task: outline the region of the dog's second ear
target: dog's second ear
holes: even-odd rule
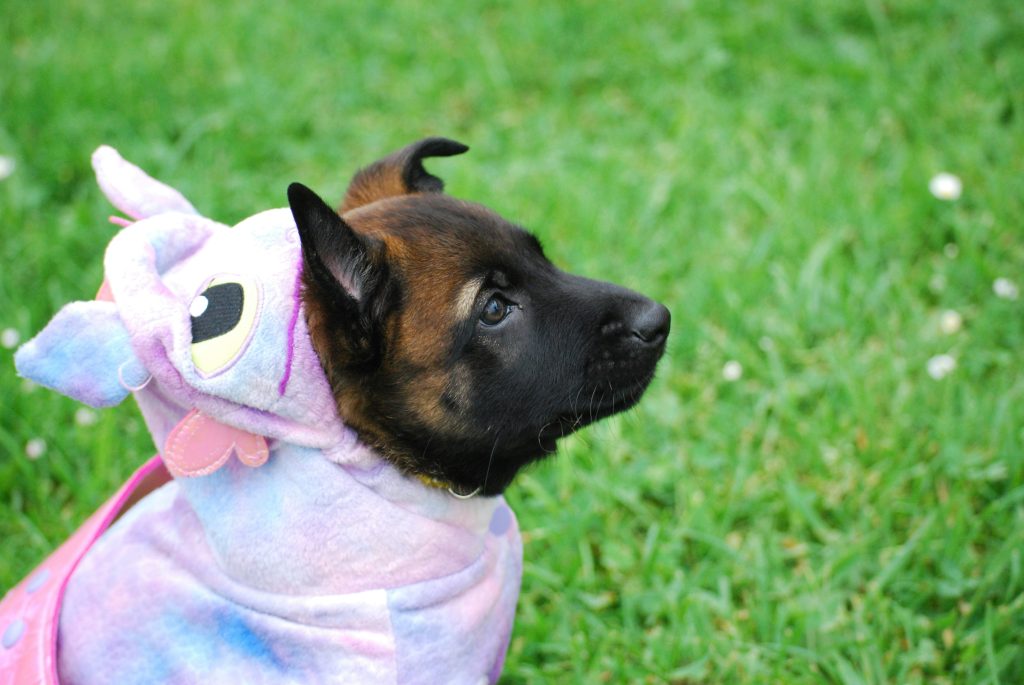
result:
[[[385,269],[378,258],[381,246],[372,239],[359,235],[313,191],[300,183],[292,183],[288,189],[289,204],[298,230],[302,249],[304,298],[310,320],[312,336],[317,337],[313,319],[335,332],[328,343],[332,348],[330,358],[345,363],[369,362],[377,352],[376,309],[375,302],[378,291],[386,276]]]
[[[470,149],[466,145],[446,138],[432,137],[413,143],[358,171],[351,181],[339,210],[342,214],[348,211],[384,198],[412,193],[442,192],[444,185],[441,179],[428,173],[423,166],[422,159],[429,157],[445,157],[463,153]]]

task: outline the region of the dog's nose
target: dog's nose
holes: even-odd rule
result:
[[[671,316],[669,310],[661,304],[653,301],[648,301],[635,312],[630,325],[632,335],[646,346],[654,347],[664,342],[670,330]]]

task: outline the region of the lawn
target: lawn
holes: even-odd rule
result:
[[[1017,0],[698,2],[348,2],[314,10],[277,2],[37,0],[6,4],[0,37],[0,153],[15,165],[0,187],[0,412],[0,591],[18,581],[154,450],[133,405],[95,413],[16,377],[7,343],[30,337],[66,301],[91,298],[99,286],[109,207],[93,182],[88,156],[102,142],[183,191],[204,214],[228,222],[285,202],[285,187],[295,179],[338,199],[355,168],[423,135],[446,135],[470,144],[468,156],[432,163],[452,194],[484,203],[537,232],[558,265],[626,285],[665,302],[673,312],[673,332],[657,378],[638,408],[567,439],[558,457],[525,473],[508,492],[526,538],[523,592],[503,683],[843,683],[1024,683],[1024,203],[1024,5]],[[963,181],[958,200],[937,199],[928,184],[941,171]]]

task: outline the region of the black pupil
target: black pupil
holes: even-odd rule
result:
[[[240,320],[243,310],[244,298],[242,285],[235,283],[222,283],[209,288],[200,294],[207,299],[208,305],[204,312],[198,317],[191,318],[193,344],[218,337],[233,330]]]
[[[507,313],[507,307],[506,303],[496,297],[492,297],[487,301],[480,320],[487,324],[496,324],[503,320]]]

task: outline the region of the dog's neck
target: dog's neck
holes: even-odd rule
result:
[[[504,505],[501,497],[458,499],[442,488],[429,486],[405,476],[357,440],[349,430],[344,441],[327,451],[271,440],[271,454],[266,464],[254,469],[231,458],[219,471],[206,476],[176,479],[177,486],[200,523],[207,542],[223,571],[236,581],[262,591],[286,594],[334,594],[407,584],[456,572],[481,554],[492,519]],[[156,444],[161,446],[185,412],[168,400],[155,383],[135,395]]]

